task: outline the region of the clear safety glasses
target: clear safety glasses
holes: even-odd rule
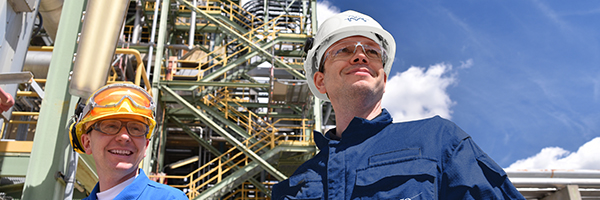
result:
[[[328,49],[330,49],[326,54],[321,62],[319,69],[320,72],[323,72],[324,63],[329,57],[333,61],[341,60],[345,60],[349,59],[355,54],[358,47],[362,47],[364,54],[370,61],[379,62],[383,62],[383,59],[385,59],[386,54],[385,50],[381,48],[378,44],[371,45],[367,44],[364,44],[360,42],[352,41],[348,41],[333,45]]]
[[[151,96],[141,88],[134,88],[126,85],[114,84],[114,86],[108,86],[95,93],[89,100],[83,111],[82,115],[87,117],[88,113],[90,117],[99,116],[107,114],[120,113],[126,112],[127,113],[134,113],[153,118],[154,103]],[[123,105],[128,100],[131,106]]]
[[[110,119],[106,120],[102,120],[97,122],[93,125],[93,129],[108,135],[114,135],[118,133],[125,125],[126,129],[131,136],[139,137],[144,136],[149,133],[149,127],[147,124],[137,121],[123,121],[116,119]]]

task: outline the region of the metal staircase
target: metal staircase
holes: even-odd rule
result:
[[[128,7],[123,6],[126,13],[115,53],[112,58],[107,82],[130,81],[147,89],[157,100],[157,130],[150,142],[150,151],[141,166],[152,179],[182,189],[190,199],[269,199],[272,185],[286,178],[303,162],[317,152],[311,137],[315,122],[312,101],[302,68],[304,42],[316,27],[309,22],[316,20],[315,13],[310,8],[316,6],[316,0],[279,0],[263,1],[251,0],[245,8],[236,0],[141,0],[130,2]],[[69,68],[73,67],[73,54],[81,44],[76,43],[82,21],[82,14],[90,0],[84,1],[66,0],[61,23],[62,27],[76,27],[57,35],[57,47],[31,47],[29,53],[42,51],[56,56],[50,65],[50,57],[44,61],[46,73],[51,69],[57,78],[47,84],[35,71],[36,81],[43,89],[35,88],[29,83],[19,85],[17,106],[32,105],[28,112],[20,108],[11,113],[13,118],[4,120],[0,132],[0,164],[5,163],[0,170],[0,177],[9,177],[13,184],[0,184],[0,195],[35,197],[41,193],[58,192],[53,196],[62,196],[60,190],[69,191],[74,199],[87,195],[97,181],[93,158],[88,155],[76,155],[61,147],[69,145],[57,138],[63,138],[68,116],[72,115],[76,99],[67,92]],[[44,90],[52,91],[50,102],[68,102],[60,107],[54,107],[45,113],[61,113],[61,117],[53,119],[38,113],[42,104]],[[43,172],[26,169],[29,163],[47,162],[51,158],[64,159],[51,165],[62,168],[44,176],[31,175]],[[27,188],[26,183],[12,181],[27,176],[31,183],[44,179],[45,185]],[[33,134],[37,139],[43,153],[33,157]],[[49,41],[36,38],[32,46],[50,45]],[[26,141],[12,141],[14,137]],[[159,19],[161,24],[150,23]],[[196,161],[188,163],[189,157]],[[157,56],[158,63],[152,63]]]
[[[257,191],[253,197],[270,198],[270,188],[264,183],[272,183],[285,179],[297,166],[316,152],[311,136],[313,127],[307,86],[303,81],[301,52],[306,38],[311,33],[306,30],[306,15],[287,13],[267,18],[250,13],[231,0],[207,1],[196,6],[186,0],[177,0],[178,6],[172,4],[170,13],[177,15],[169,18],[175,33],[187,34],[189,28],[196,27],[195,38],[201,38],[193,47],[182,51],[173,50],[167,65],[163,67],[159,88],[165,117],[164,130],[169,130],[167,136],[182,132],[202,146],[201,151],[209,151],[211,159],[198,162],[193,170],[152,176],[158,179],[167,179],[171,186],[183,189],[190,199],[245,199],[243,183],[250,183]],[[146,2],[146,12],[154,10],[155,2]],[[196,12],[198,16],[195,26],[191,24],[191,12]],[[167,150],[178,148],[165,144]],[[279,1],[284,5],[291,2]]]

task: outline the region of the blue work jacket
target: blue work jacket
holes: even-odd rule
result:
[[[343,133],[340,140],[331,139],[335,132],[333,128],[325,136],[318,132],[314,132],[314,140],[320,151],[317,155],[300,166],[291,177],[273,186],[272,199],[400,199],[404,200],[431,199],[524,199],[508,179],[506,173],[486,154],[474,143],[470,136],[453,123],[438,116],[423,120],[400,123],[392,123],[392,118],[385,108],[373,121],[355,117]]]
[[[138,175],[133,182],[122,190],[113,200],[144,200],[148,199],[175,200],[190,200],[181,190],[162,184],[152,181],[147,177],[142,169],[138,169],[140,170]],[[98,182],[88,197],[84,198],[84,200],[97,200],[97,195],[99,188],[99,184]]]

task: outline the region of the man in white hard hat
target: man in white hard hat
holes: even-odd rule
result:
[[[331,101],[336,117],[336,127],[323,134],[315,131],[314,140],[320,151],[317,155],[299,167],[291,177],[273,186],[272,199],[524,199],[511,183],[502,169],[476,145],[470,136],[453,123],[438,116],[423,120],[401,123],[393,123],[390,114],[380,105],[395,53],[395,39],[369,16],[353,11],[346,11],[327,19],[322,25],[315,37],[312,46],[308,45],[307,57],[304,66],[311,91],[318,98]]]
[[[118,200],[145,199],[175,199],[188,200],[187,196],[180,190],[149,180],[142,169],[139,169],[139,164],[145,156],[149,141],[156,124],[154,110],[155,104],[151,96],[143,89],[133,84],[119,83],[103,86],[91,95],[79,116],[77,121],[71,126],[70,137],[71,144],[76,152],[89,154],[93,156],[99,181],[86,199],[91,200],[113,199]]]

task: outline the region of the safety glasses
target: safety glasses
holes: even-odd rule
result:
[[[149,131],[149,127],[147,124],[137,121],[123,121],[116,119],[110,119],[106,120],[102,120],[97,122],[93,125],[93,130],[94,130],[110,135],[114,135],[118,133],[125,126],[128,133],[132,136],[138,137],[145,136]]]
[[[84,117],[88,115],[93,118],[96,116],[101,116],[106,114],[119,113],[136,113],[144,116],[153,117],[154,104],[151,96],[146,92],[142,90],[139,90],[119,84],[113,84],[113,85],[103,88],[92,96],[90,98],[82,113]],[[123,104],[128,101],[127,105]]]
[[[376,62],[381,62],[385,59],[386,53],[384,49],[383,49],[377,44],[372,45],[368,44],[364,44],[361,42],[351,41],[342,42],[334,45],[329,48],[330,49],[326,54],[321,62],[319,69],[320,72],[323,72],[324,63],[328,58],[333,61],[350,59],[356,52],[356,51],[360,46],[363,51],[365,56],[371,61]]]

